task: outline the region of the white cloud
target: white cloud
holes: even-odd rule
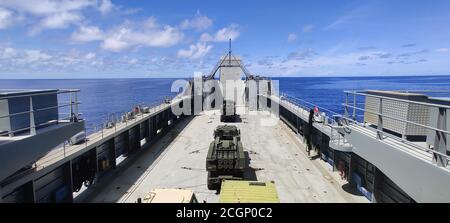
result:
[[[6,28],[10,26],[12,22],[12,13],[6,9],[0,8],[0,29],[2,29]]]
[[[439,48],[435,50],[437,51],[435,52],[449,52],[449,48]]]
[[[146,28],[147,29],[152,29],[160,27],[160,26],[157,22],[155,17],[152,16],[150,17],[143,22],[142,27]]]
[[[286,56],[286,60],[305,60],[310,59],[315,56],[317,55],[313,48],[308,48],[308,49],[301,51],[297,51],[289,53],[287,57]]]
[[[372,9],[371,11],[372,5],[370,4],[367,4],[360,6],[351,10],[339,17],[328,25],[324,27],[324,31],[325,29],[326,31],[339,29],[354,22],[361,21],[365,18],[372,14]]]
[[[307,25],[303,27],[303,32],[306,33],[311,32],[313,29],[313,25]]]
[[[118,31],[117,31],[105,38],[104,42],[102,44],[102,48],[111,51],[118,52],[130,47],[131,43],[124,39],[128,39],[130,38],[126,36],[132,36],[131,31],[128,29],[123,28]]]
[[[83,13],[85,9],[91,8],[96,9],[103,14],[109,13],[117,7],[109,0],[13,0],[15,1],[7,0],[0,0],[0,7],[4,8],[24,16],[29,17],[30,23],[32,27],[29,33],[31,34],[35,34],[45,29],[59,29],[66,28],[71,25],[80,23],[80,22],[85,20]],[[2,19],[2,11],[0,11],[0,26]]]
[[[78,31],[74,32],[71,36],[71,40],[77,42],[87,42],[99,40],[102,40],[104,33],[103,35],[103,31],[99,28],[95,26],[80,26]]]
[[[120,12],[122,12],[122,14],[126,15],[130,15],[138,13],[144,10],[141,8],[127,8],[129,9],[124,9]]]
[[[151,17],[141,22],[135,22],[127,21],[120,25],[109,30],[104,31],[95,26],[80,26],[78,30],[71,34],[71,40],[75,42],[79,42],[102,41],[101,46],[104,49],[109,51],[118,52],[135,47],[169,47],[178,44],[184,38],[184,34],[176,28],[171,26],[158,24],[154,17]]]
[[[198,31],[204,30],[210,27],[213,23],[213,21],[209,18],[208,17],[201,14],[200,11],[197,11],[196,15],[191,19],[187,19],[182,22],[180,26],[183,29],[194,29]]]
[[[39,61],[44,61],[48,60],[52,58],[52,56],[46,53],[39,50],[26,50],[25,53],[25,58],[26,62],[31,63]]]
[[[203,33],[200,37],[200,41],[204,42],[213,41],[214,38],[209,34],[207,33]]]
[[[161,26],[155,23],[153,19],[152,19],[140,24],[127,23],[111,30],[104,35],[102,46],[103,49],[115,52],[117,52],[128,49],[132,47],[138,46],[155,47],[169,47],[178,44],[184,38],[184,34],[177,29],[169,25]],[[149,21],[152,21],[150,26]]]
[[[95,58],[96,56],[96,54],[91,52],[87,54],[83,57],[87,60],[90,60]]]
[[[297,39],[297,35],[292,33],[288,35],[288,39],[287,37],[289,43],[294,43]]]
[[[216,42],[225,42],[229,40],[230,39],[234,40],[238,38],[240,36],[239,27],[238,25],[234,24],[232,24],[217,31],[214,36],[211,36],[211,35],[207,33],[203,33],[200,38],[200,41],[207,42],[213,41]]]
[[[61,28],[65,28],[69,25],[73,23],[81,21],[82,17],[80,14],[76,13],[67,12],[64,12],[60,13],[54,14],[45,18],[41,20],[40,27],[43,28],[56,29]]]
[[[110,1],[112,0],[101,0],[100,3],[100,5],[98,7],[99,11],[103,14],[107,14],[114,10],[115,9],[115,5]]]
[[[195,45],[191,45],[190,44],[189,49],[183,49],[179,50],[177,55],[182,58],[197,59],[204,57],[212,48],[212,46],[207,44],[203,42],[202,43],[198,43]]]
[[[131,59],[127,62],[132,65],[134,64],[137,64],[138,63],[138,59],[134,58],[132,59]]]
[[[234,24],[233,24],[229,26],[221,29],[216,33],[215,38],[216,41],[221,42],[227,41],[230,39],[232,39],[233,40],[238,38],[240,34],[240,33],[238,30],[238,26]]]
[[[6,8],[17,11],[37,16],[46,16],[64,12],[77,11],[91,6],[95,6],[96,2],[92,0],[80,0],[76,1],[68,0],[62,0],[58,1],[50,0],[16,0],[12,1],[8,0],[0,0],[0,5]]]
[[[103,58],[98,58],[94,52],[84,53],[72,50],[68,52],[45,51],[37,49],[15,49],[10,47],[0,48],[0,67],[2,67],[0,71],[10,73],[19,72],[30,72],[61,71],[61,67],[66,71],[93,68],[93,67],[97,68],[103,64]]]
[[[58,29],[65,28],[72,24],[79,22],[84,18],[81,13],[84,8],[95,6],[96,2],[91,0],[72,1],[68,0],[55,1],[49,0],[17,0],[13,1],[5,0],[0,0],[0,6],[4,7],[21,14],[34,17],[33,20],[34,27],[30,30],[30,34],[35,34],[44,29]]]
[[[337,19],[330,24],[325,27],[324,30],[333,30],[338,29],[341,25],[347,23],[350,19],[351,21],[351,17],[349,16],[345,16],[341,17]]]
[[[344,71],[347,69],[350,71],[356,70],[361,71],[360,68],[354,68],[363,65],[385,67],[387,66],[388,58],[391,58],[391,54],[383,51],[368,51],[342,52],[338,50],[342,46],[339,44],[320,54],[316,53],[313,49],[309,48],[302,51],[297,51],[289,53],[286,57],[278,58],[265,58],[257,60],[258,62],[253,65],[254,72],[270,72],[279,75],[285,75],[313,73],[325,74],[329,71],[333,70]],[[368,58],[362,60],[361,58]]]
[[[8,59],[16,57],[17,53],[17,52],[18,51],[13,48],[7,47],[2,50],[0,50],[0,58],[3,59]]]

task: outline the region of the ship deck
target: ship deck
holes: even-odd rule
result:
[[[218,111],[211,111],[193,117],[184,119],[173,128],[155,144],[145,151],[134,161],[123,166],[107,184],[94,186],[87,202],[135,202],[140,197],[144,197],[146,193],[157,188],[181,188],[193,190],[199,202],[218,202],[219,195],[214,191],[208,190],[206,184],[207,172],[205,168],[205,161],[209,145],[213,138],[213,130],[221,123]],[[261,126],[261,120],[267,118],[268,113],[259,111],[255,114],[240,114],[240,122],[234,123],[241,131],[241,138],[248,161],[245,176],[246,180],[274,181],[281,202],[369,202],[365,197],[350,189],[346,182],[340,179],[337,172],[332,172],[329,165],[319,159],[312,159],[306,155],[305,146],[297,136],[282,122],[278,120],[274,126]]]

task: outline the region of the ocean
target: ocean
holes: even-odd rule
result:
[[[112,113],[123,113],[130,110],[137,104],[151,104],[163,100],[165,96],[175,95],[170,91],[172,82],[177,79],[155,78],[148,78],[146,79],[63,79],[40,80],[36,79],[30,80],[0,80],[0,89],[81,89],[78,98],[81,102],[79,109],[86,121],[88,130],[92,131],[94,127],[100,125],[109,119]],[[367,89],[390,90],[450,90],[450,76],[400,76],[398,77],[303,77],[281,78],[273,78],[273,80],[278,80],[280,92],[305,100],[340,114],[344,112],[341,104],[345,102],[345,95],[343,91],[348,90],[362,90]],[[448,97],[450,94],[434,93],[436,94],[431,96],[443,96]]]

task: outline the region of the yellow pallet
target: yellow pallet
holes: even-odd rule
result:
[[[221,203],[279,203],[279,199],[274,182],[262,182],[250,181],[228,180],[223,180],[221,187],[219,201]]]

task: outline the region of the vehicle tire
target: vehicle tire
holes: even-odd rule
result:
[[[221,188],[221,184],[222,182],[221,181],[215,185],[216,194],[220,194]]]
[[[214,185],[211,180],[211,174],[212,173],[208,172],[207,179],[207,186],[209,190],[214,190]]]
[[[209,179],[207,184],[208,190],[214,190],[215,189],[213,184]]]

